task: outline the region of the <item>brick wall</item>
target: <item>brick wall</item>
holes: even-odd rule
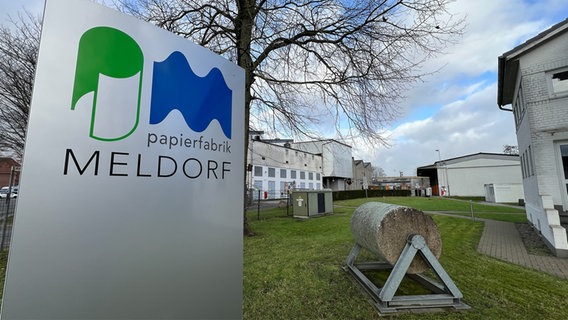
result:
[[[558,164],[557,144],[561,142],[568,142],[568,95],[558,96],[551,91],[550,73],[568,67],[568,33],[523,54],[520,58],[520,83],[526,110],[524,117],[516,129],[520,155],[524,153],[530,145],[533,156],[534,175],[525,177],[523,181],[524,186],[526,207],[529,220],[540,230],[547,241],[556,246],[566,242],[566,236],[559,236],[554,217],[550,215],[550,208],[546,208],[543,202],[563,205],[563,195],[566,191],[561,184],[562,171]]]
[[[18,163],[14,160],[10,158],[0,158],[0,187],[6,186],[9,185],[11,168],[14,166],[18,166]],[[18,184],[19,180],[19,172],[15,172],[15,183],[13,184]]]

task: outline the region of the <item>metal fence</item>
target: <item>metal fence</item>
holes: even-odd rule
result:
[[[11,236],[12,230],[12,223],[17,199],[9,198],[2,198],[0,201],[0,250],[4,251],[9,249]]]
[[[253,188],[247,190],[247,197],[246,202],[249,204],[258,200],[285,200],[291,197],[289,192],[296,191],[315,190],[313,189],[299,188],[295,188],[289,191],[287,190],[262,190]]]
[[[249,189],[247,193],[247,197],[249,201],[266,200],[274,200],[287,199],[289,195],[285,190],[279,191],[281,190],[265,190],[253,189]]]

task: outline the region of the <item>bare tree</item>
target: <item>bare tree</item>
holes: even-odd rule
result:
[[[410,86],[424,76],[420,69],[424,62],[441,52],[448,44],[457,40],[463,29],[464,21],[447,12],[448,0],[182,0],[116,0],[120,9],[189,39],[235,62],[245,70],[245,120],[252,129],[270,128],[278,132],[286,130],[295,135],[317,136],[317,125],[323,122],[335,124],[338,133],[360,137],[368,141],[387,142],[380,134],[382,128],[397,116],[397,104]],[[21,155],[28,112],[39,37],[39,22],[27,15],[27,23],[21,18],[14,29],[2,28],[0,40],[1,116],[2,135],[0,148],[13,150]]]
[[[504,145],[503,148],[503,152],[504,154],[513,155],[519,155],[519,153],[518,146],[512,145]]]
[[[23,151],[34,77],[38,51],[41,26],[40,19],[34,17],[29,12],[25,12],[16,19],[10,20],[10,26],[0,26],[0,151],[11,153],[17,158],[21,158]]]
[[[246,130],[268,128],[276,132],[287,131],[295,135],[313,137],[317,135],[315,128],[323,121],[335,124],[336,132],[343,135],[360,137],[369,142],[387,143],[380,133],[382,128],[397,116],[397,104],[411,84],[421,79],[420,66],[460,36],[464,26],[463,20],[455,17],[447,11],[449,0],[185,0],[118,0],[121,10],[189,39],[235,62],[245,70],[245,116]],[[248,229],[245,216],[245,234]]]
[[[373,172],[373,178],[384,177],[386,177],[386,173],[382,167],[374,166],[372,166]]]
[[[122,10],[191,40],[237,63],[246,70],[246,92],[245,101],[247,121],[253,129],[269,128],[277,132],[287,130],[294,134],[313,136],[318,133],[313,129],[323,121],[335,123],[337,132],[361,137],[368,141],[385,142],[380,130],[397,116],[397,104],[411,84],[421,78],[420,67],[426,60],[441,52],[447,44],[456,40],[463,30],[463,20],[452,16],[447,10],[448,0],[269,0],[119,0]]]

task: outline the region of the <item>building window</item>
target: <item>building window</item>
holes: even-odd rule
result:
[[[262,166],[255,166],[254,169],[254,176],[261,176],[263,175],[262,170]]]
[[[275,168],[268,168],[268,176],[271,177],[275,177]]]
[[[519,87],[517,91],[517,94],[513,103],[513,111],[515,118],[515,123],[517,127],[519,126],[524,116],[526,108],[525,102],[523,97],[523,93],[522,86],[519,85]]]
[[[533,176],[535,174],[534,171],[534,165],[532,152],[530,144],[528,147],[528,156],[529,172],[529,176]]]
[[[285,169],[280,169],[280,178],[286,178],[287,176],[287,170]]]
[[[560,151],[561,155],[563,168],[564,174],[564,176],[565,180],[568,176],[568,145],[561,145],[560,147]],[[568,184],[566,184],[567,188],[568,191]]]
[[[523,154],[520,155],[521,165],[522,177],[523,179],[527,177],[526,171],[525,160],[525,155],[523,151]]]
[[[523,152],[520,156],[521,164],[522,176],[523,178],[527,178],[535,175],[535,171],[531,146],[529,145]]]
[[[563,69],[565,70],[560,70],[549,73],[549,77],[551,86],[551,91],[553,97],[559,95],[564,95],[568,94],[568,69]]]
[[[308,180],[313,180],[313,172],[309,172],[308,175]]]
[[[300,179],[303,179],[301,180],[305,179],[305,172],[304,171],[300,171]]]
[[[293,179],[296,179],[296,170],[291,170],[290,173],[291,173],[290,177]]]
[[[316,180],[320,181],[320,173],[316,173]]]
[[[276,194],[276,182],[274,181],[268,181],[268,197],[270,198],[274,198]]]

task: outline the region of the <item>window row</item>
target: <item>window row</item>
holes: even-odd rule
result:
[[[309,180],[313,180],[320,181],[321,177],[320,173],[309,172],[289,169],[278,169],[279,174],[279,178],[288,179],[286,178],[294,179]],[[263,169],[266,167],[258,166],[254,166],[254,176],[259,177],[263,176]],[[268,167],[266,172],[268,177],[276,177],[277,169],[275,168]]]
[[[533,157],[532,152],[530,144],[526,150],[520,155],[522,174],[523,178],[527,178],[534,175],[535,174],[534,169],[533,161]]]
[[[290,190],[299,189],[321,190],[321,183],[318,182],[316,183],[311,182],[307,183],[306,182],[294,183],[280,181],[279,185],[277,185],[276,181],[268,181],[266,185],[264,184],[262,180],[255,180],[253,183],[254,188],[258,190],[265,190],[270,192],[273,191],[282,192],[286,192]]]
[[[295,153],[293,154],[297,157],[301,157],[306,158],[311,157],[312,160],[316,159],[314,154],[309,154],[304,152],[294,151]],[[285,155],[289,155],[290,154],[289,149],[286,149],[285,151]]]

